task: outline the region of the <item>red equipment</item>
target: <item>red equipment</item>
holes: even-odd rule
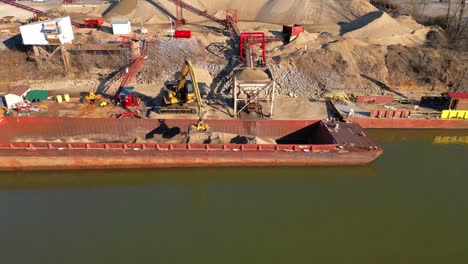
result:
[[[176,30],[174,33],[175,38],[191,38],[192,34],[190,30]]]
[[[142,66],[146,57],[147,57],[148,43],[147,41],[144,41],[141,49],[140,56],[133,59],[129,66],[125,69],[125,73],[121,82],[114,96],[114,103],[118,105],[122,105],[123,107],[134,106],[139,106],[140,100],[133,91],[133,87],[127,87],[130,82],[138,72]]]
[[[230,9],[226,11],[226,16],[225,25],[226,29],[230,32],[233,38],[237,41],[240,35],[240,32],[237,26],[238,20],[238,14],[237,10],[233,9]]]
[[[122,113],[117,115],[116,118],[123,118],[127,117],[134,118],[141,118],[138,114],[137,112],[124,112]]]
[[[266,45],[266,40],[264,32],[243,32],[240,36],[240,57],[243,62],[247,64],[248,67],[262,67],[266,66],[266,59],[265,55]],[[261,57],[259,57],[254,47],[261,47]]]
[[[136,93],[132,93],[128,95],[127,95],[122,103],[123,107],[138,106],[139,106],[140,102],[140,98],[139,98],[134,94]]]
[[[283,25],[283,33],[290,36],[296,36],[303,32],[304,32],[304,27],[301,25],[293,24],[295,25]]]
[[[103,25],[104,21],[104,19],[102,18],[87,18],[83,20],[83,24],[85,28],[99,28]]]
[[[293,24],[295,25],[283,25],[283,30],[284,40],[287,44],[288,43],[296,38],[300,33],[304,32],[304,27],[301,25]]]

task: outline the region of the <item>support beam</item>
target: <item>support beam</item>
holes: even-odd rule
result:
[[[121,44],[122,43],[117,43],[115,44],[65,44],[66,49],[70,51],[124,51],[129,50],[129,47]]]
[[[62,59],[64,66],[65,72],[68,73],[70,72],[72,67],[71,65],[70,56],[68,51],[64,45],[63,47],[63,45],[59,47],[61,47]]]

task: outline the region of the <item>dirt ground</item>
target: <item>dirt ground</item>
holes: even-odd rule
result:
[[[70,102],[64,102],[60,103],[56,102],[53,95],[47,100],[39,103],[46,108],[38,111],[32,111],[30,115],[40,117],[56,117],[54,116],[67,117],[96,118],[116,118],[122,113],[130,111],[138,113],[138,118],[165,119],[198,119],[198,114],[159,114],[153,111],[152,104],[148,105],[141,104],[139,107],[131,107],[124,109],[111,103],[111,99],[107,98],[108,105],[103,107],[96,104],[86,104],[81,102],[83,98],[76,94],[70,94]],[[272,119],[283,120],[289,120],[293,119],[302,120],[308,119],[313,120],[319,120],[328,118],[325,103],[305,98],[293,98],[286,96],[278,96],[274,102],[274,114]],[[204,100],[203,119],[228,119],[233,118],[233,110],[229,100],[218,100],[211,99]],[[149,90],[148,88],[145,90],[139,90],[139,94],[145,97],[147,101],[151,101],[155,99],[154,95],[161,94],[160,89],[155,89]],[[261,117],[256,114],[243,117],[256,119]],[[57,92],[56,95],[61,95],[65,94],[67,90],[62,90],[61,92]],[[197,108],[196,104],[190,104],[188,107]]]

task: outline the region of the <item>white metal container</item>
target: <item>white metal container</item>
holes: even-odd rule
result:
[[[115,35],[127,35],[131,33],[131,23],[129,19],[114,19],[111,21],[113,33]]]
[[[22,86],[18,86],[4,96],[6,105],[8,109],[14,109],[16,105],[24,102],[26,94],[30,91],[29,87]]]
[[[20,26],[21,35],[23,40],[23,44],[28,45],[56,45],[68,43],[72,43],[74,36],[73,29],[70,18],[71,17],[67,16],[65,17],[37,22]]]

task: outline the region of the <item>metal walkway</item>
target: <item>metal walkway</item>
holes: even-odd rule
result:
[[[211,15],[210,15],[205,11],[203,11],[192,6],[180,0],[168,0],[172,2],[177,6],[181,5],[179,6],[200,16],[202,16],[206,18],[224,26],[225,26],[226,22],[225,20],[219,19]]]

